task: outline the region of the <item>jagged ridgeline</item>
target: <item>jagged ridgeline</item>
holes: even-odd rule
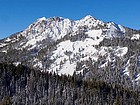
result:
[[[139,99],[138,92],[136,91],[132,91],[126,88],[122,88],[121,86],[117,85],[112,85],[108,84],[103,81],[99,81],[87,79],[88,80],[83,80],[83,75],[74,73],[72,76],[62,75],[61,76],[57,74],[53,73],[45,72],[39,72],[41,71],[31,69],[25,66],[21,65],[16,66],[12,64],[2,63],[0,63],[0,105],[96,105],[100,104],[107,105],[139,105]]]
[[[129,100],[135,99],[131,103],[136,102],[134,94],[128,98],[126,93],[123,93],[125,91],[132,91],[139,99],[140,95],[140,31],[132,29],[116,24],[112,22],[104,22],[95,18],[91,16],[86,16],[80,20],[76,20],[76,21],[65,18],[60,17],[46,18],[44,17],[39,19],[24,30],[2,40],[0,40],[0,61],[3,65],[3,62],[10,63],[14,65],[18,68],[19,65],[24,65],[30,69],[34,69],[38,74],[47,73],[50,77],[48,78],[53,78],[54,75],[50,76],[51,72],[57,74],[55,78],[61,78],[65,77],[68,82],[61,87],[63,87],[62,91],[68,91],[63,89],[73,82],[68,83],[75,74],[77,79],[83,83],[75,82],[78,83],[70,87],[71,90],[75,89],[78,94],[77,89],[83,94],[87,94],[84,90],[87,89],[87,92],[95,90],[95,95],[99,96],[92,99],[100,102],[105,101],[106,104],[108,99],[110,101],[109,95],[106,92],[113,94],[112,102],[115,103],[116,99],[121,101],[123,105],[129,105]],[[109,90],[99,87],[95,89],[94,86],[89,88],[89,85],[85,86],[85,82],[90,81],[91,85],[96,84],[101,85],[103,83]],[[33,101],[31,102],[36,102],[35,95],[41,100],[44,96],[45,92],[43,93],[36,93],[33,97],[28,97]],[[78,100],[78,102],[82,102],[81,100],[88,102],[90,102],[88,98],[85,99],[80,95]],[[100,96],[97,92],[104,94],[106,96]],[[68,94],[68,96],[74,97],[72,93]],[[62,81],[61,79],[58,81],[54,81],[59,84],[58,82]],[[116,86],[118,89],[121,93],[116,90]],[[87,95],[93,95],[93,92]],[[123,103],[128,100],[129,98],[128,103]],[[77,101],[71,101],[76,104]],[[54,95],[58,94],[57,93],[58,89]],[[37,75],[36,72],[32,74]],[[49,100],[55,100],[54,98]],[[35,85],[32,86],[37,88]],[[79,89],[84,89],[83,91]],[[37,91],[42,91],[41,89]],[[68,99],[72,100],[73,98]],[[105,98],[106,100],[102,99]]]

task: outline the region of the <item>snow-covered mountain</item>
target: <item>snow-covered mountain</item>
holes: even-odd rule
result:
[[[32,24],[26,29],[22,31],[0,41],[0,62],[11,62],[15,64],[15,65],[22,64],[26,65],[32,68],[38,69],[42,71],[56,72],[61,75],[62,74],[73,75],[74,71],[77,74],[82,74],[85,76],[82,78],[87,78],[104,80],[107,82],[111,83],[115,82],[135,86],[137,86],[140,80],[139,61],[140,61],[139,48],[140,41],[139,38],[140,36],[139,31],[127,28],[123,26],[116,24],[112,22],[104,22],[97,19],[89,15],[80,20],[76,20],[76,21],[65,18],[60,17],[46,18],[45,17],[37,19],[37,21]]]

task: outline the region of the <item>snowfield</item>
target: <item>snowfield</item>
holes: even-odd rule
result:
[[[79,41],[71,42],[70,40],[64,41],[57,45],[57,49],[53,52],[51,59],[56,61],[51,65],[50,70],[57,72],[59,74],[67,74],[72,75],[76,69],[76,63],[79,61],[84,61],[89,60],[90,57],[93,61],[97,61],[99,56],[102,56],[107,55],[107,59],[106,57],[107,62],[100,67],[105,67],[108,63],[108,61],[112,62],[112,59],[111,61],[109,50],[112,50],[116,56],[123,57],[127,52],[128,48],[126,47],[119,47],[119,46],[115,48],[109,47],[102,47],[99,49],[93,46],[95,45],[99,45],[100,42],[103,41],[104,37],[102,35],[102,30],[91,30],[85,33],[88,34],[89,38],[87,38],[83,41]]]

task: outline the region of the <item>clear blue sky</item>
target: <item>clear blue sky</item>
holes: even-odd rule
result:
[[[112,21],[119,24],[132,28],[136,29],[140,29],[140,0],[0,0],[0,39],[11,35],[12,34],[25,29],[26,28],[33,22],[38,18],[43,17],[43,16],[49,18],[47,17],[59,16],[67,18],[74,20],[80,19],[87,15],[91,15],[98,19],[105,21],[105,22]]]

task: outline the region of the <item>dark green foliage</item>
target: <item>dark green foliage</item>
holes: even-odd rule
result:
[[[2,101],[1,103],[0,101],[0,105],[12,105],[12,103],[10,97],[6,96],[5,96]]]

